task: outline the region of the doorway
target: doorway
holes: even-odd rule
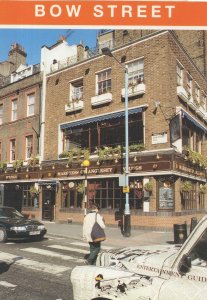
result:
[[[42,219],[45,220],[51,221],[54,220],[55,214],[54,212],[55,208],[55,190],[53,189],[48,189],[45,187],[43,187],[43,191],[42,206]]]

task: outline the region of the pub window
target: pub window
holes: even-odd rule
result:
[[[32,194],[30,191],[31,185],[24,185],[23,188],[23,204],[22,202],[23,207],[29,207],[38,208],[39,206],[39,195],[37,194]]]
[[[174,208],[174,181],[170,179],[166,178],[164,179],[160,179],[158,182],[158,194],[159,192],[158,201],[158,209],[161,210],[173,210]]]
[[[187,88],[188,96],[191,97],[192,95],[192,78],[189,73],[188,75],[187,73]]]

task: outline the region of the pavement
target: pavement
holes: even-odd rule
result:
[[[150,245],[166,244],[170,244],[174,243],[174,236],[173,231],[171,232],[152,231],[148,230],[131,229],[131,235],[128,237],[123,236],[119,227],[106,227],[105,231],[106,235],[106,239],[103,243],[103,245],[108,246],[120,248],[121,247],[128,247]],[[51,236],[55,236],[75,239],[79,241],[83,241],[82,234],[82,224],[69,223],[45,222],[44,223],[47,230],[47,235]]]

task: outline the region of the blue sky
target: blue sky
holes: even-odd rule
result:
[[[0,62],[8,59],[8,53],[12,44],[17,43],[24,47],[27,54],[27,64],[36,64],[40,62],[40,53],[42,45],[51,46],[57,42],[61,35],[66,35],[69,31],[66,29],[10,29],[0,29]],[[77,44],[82,40],[84,44],[92,48],[96,46],[96,42],[97,30],[93,29],[72,29],[70,35],[67,39],[67,41],[70,45]]]

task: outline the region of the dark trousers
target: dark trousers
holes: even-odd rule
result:
[[[90,253],[88,259],[87,257],[88,264],[93,265],[97,264],[96,263],[96,261],[99,251],[100,253],[101,246],[101,242],[95,242],[97,243],[91,242],[89,242],[90,249]]]

